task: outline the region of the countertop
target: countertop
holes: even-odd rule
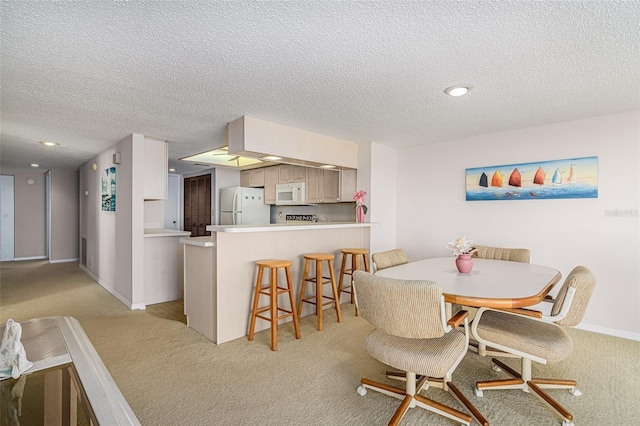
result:
[[[208,225],[206,228],[207,231],[216,232],[236,233],[257,232],[291,231],[304,230],[332,229],[339,228],[360,228],[369,227],[375,223],[338,222],[307,222],[303,223],[297,222],[292,223],[279,223],[260,225]]]
[[[202,236],[200,237],[180,238],[179,242],[183,244],[198,246],[203,247],[213,247],[214,243],[211,236]]]
[[[183,237],[191,235],[191,232],[187,231],[182,231],[173,229],[153,228],[146,228],[144,231],[144,238],[155,237]]]

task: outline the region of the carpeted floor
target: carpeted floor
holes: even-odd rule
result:
[[[383,376],[387,367],[367,355],[362,348],[362,340],[372,327],[355,315],[351,305],[343,305],[343,323],[337,323],[331,311],[327,311],[324,332],[316,331],[314,316],[301,319],[302,340],[294,339],[290,322],[279,327],[278,352],[269,351],[269,330],[258,333],[253,343],[241,338],[218,347],[178,320],[167,319],[151,311],[131,311],[79,269],[77,263],[49,264],[43,261],[2,262],[0,272],[0,322],[12,318],[17,321],[53,315],[69,315],[78,319],[125,397],[143,425],[381,425],[386,424],[399,404],[398,400],[370,391],[364,398],[354,392],[362,377],[397,385]],[[547,366],[534,364],[533,372],[536,376],[577,379],[583,396],[574,398],[565,389],[550,392],[573,413],[576,425],[636,425],[640,415],[640,342],[571,329],[574,346],[573,356],[561,363]],[[490,360],[469,352],[452,379],[493,425],[557,425],[561,422],[533,396],[515,391],[487,391],[482,399],[473,396],[474,381],[505,377],[503,373],[492,372]],[[413,409],[404,417],[403,424],[454,425],[452,421],[419,409]],[[458,408],[457,403],[440,389],[423,390],[423,394]],[[517,359],[504,359],[509,366],[520,369]]]

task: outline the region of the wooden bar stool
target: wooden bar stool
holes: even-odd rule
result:
[[[271,322],[271,351],[277,351],[277,335],[278,321],[291,316],[293,320],[296,339],[300,339],[299,321],[296,309],[290,270],[292,263],[286,260],[262,260],[255,263],[259,266],[254,295],[248,340],[252,342],[254,335],[256,318],[260,318]],[[288,292],[291,310],[289,310],[278,307],[278,295]],[[278,286],[277,281],[277,274],[278,268],[285,268],[287,287]],[[271,269],[269,283],[263,287],[262,282],[263,274],[265,268]],[[269,297],[269,305],[262,307],[258,307],[261,294]],[[260,314],[269,311],[269,316]],[[284,312],[282,316],[278,316],[279,312]]]
[[[301,312],[303,302],[315,305],[317,318],[317,330],[323,331],[323,306],[333,304],[335,304],[336,313],[338,322],[342,322],[339,300],[339,294],[337,290],[333,267],[334,255],[325,253],[313,253],[304,255],[305,262],[302,277],[300,296],[298,304],[298,312]],[[305,298],[305,288],[307,282],[312,282],[316,284],[315,295]],[[324,296],[322,292],[322,288],[324,284],[331,284],[333,297]],[[315,261],[316,270],[315,276],[307,277],[311,261]],[[322,272],[322,262],[327,261],[330,277],[323,277]],[[323,301],[328,298],[328,302]]]
[[[353,279],[353,272],[359,269],[359,256],[362,256],[365,271],[369,273],[369,263],[368,256],[369,252],[367,249],[353,248],[341,249],[342,255],[342,260],[338,290],[338,294],[340,295],[345,292],[351,295],[351,303],[354,304]],[[351,275],[349,286],[343,286],[343,281],[344,275]],[[351,269],[346,269],[348,255],[351,255]],[[355,315],[359,317],[359,310],[356,304]]]

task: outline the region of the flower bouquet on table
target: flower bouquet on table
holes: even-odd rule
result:
[[[354,193],[353,199],[356,203],[356,214],[357,222],[364,222],[366,213],[367,214],[368,210],[367,206],[363,203],[365,202],[364,198],[367,193],[363,189]]]
[[[463,236],[447,243],[447,247],[452,250],[454,255],[457,256],[456,261],[456,266],[460,273],[469,273],[473,267],[473,261],[470,256],[477,250],[473,246],[474,242],[470,236]]]

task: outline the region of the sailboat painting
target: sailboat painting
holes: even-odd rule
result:
[[[598,198],[598,157],[584,157],[558,160],[496,166],[471,168],[466,169],[466,201],[474,201],[533,199],[592,198]]]

